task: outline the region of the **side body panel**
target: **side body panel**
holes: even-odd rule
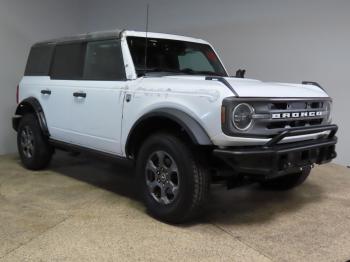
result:
[[[126,86],[126,81],[78,81],[78,83],[72,87],[71,94],[71,114],[70,135],[70,139],[73,144],[101,151],[112,154],[121,155],[121,149],[120,141],[122,116],[124,97],[124,89]],[[73,97],[74,92],[84,93],[87,97]]]
[[[48,77],[24,77],[20,84],[20,101],[29,97],[33,97],[38,100],[43,109],[51,139],[73,144],[117,155],[121,155],[121,147],[120,142],[122,113],[124,97],[124,89],[126,85],[127,81],[87,81],[65,80],[52,80]],[[86,99],[78,98],[73,96],[73,92],[82,92],[86,93]],[[41,90],[51,91],[51,95],[45,94],[41,94]]]
[[[49,132],[52,138],[63,141],[68,142],[67,133],[70,127],[71,118],[69,113],[71,106],[71,96],[67,88],[66,84],[60,83],[62,84],[51,82],[50,77],[42,76],[24,76],[20,84],[19,97],[19,102],[29,97],[33,97],[38,100],[42,107],[44,112]],[[52,93],[50,94],[43,94],[40,92],[44,90]]]

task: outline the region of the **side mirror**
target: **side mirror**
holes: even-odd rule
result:
[[[244,69],[240,69],[236,71],[236,73],[235,77],[238,78],[244,78],[245,76],[246,70]]]

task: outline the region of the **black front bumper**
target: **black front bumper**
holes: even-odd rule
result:
[[[257,147],[235,147],[227,149],[214,149],[213,155],[221,159],[233,169],[237,173],[248,175],[256,175],[263,179],[281,176],[287,174],[299,172],[305,167],[315,164],[323,164],[329,162],[336,157],[335,146],[337,142],[336,134],[338,127],[335,125],[330,125],[326,126],[301,128],[285,131],[270,140],[266,145]],[[329,131],[328,136],[318,139],[292,143],[278,144],[282,139],[289,136],[295,136],[323,132]]]

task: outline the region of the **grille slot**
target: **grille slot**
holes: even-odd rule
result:
[[[300,110],[309,109],[322,109],[324,105],[324,103],[322,102],[316,101],[318,102],[278,102],[270,103],[270,107],[269,105],[270,110],[279,110],[296,109]]]
[[[310,104],[310,108],[315,109],[319,109],[323,108],[323,102],[313,102],[311,103]]]
[[[271,122],[266,126],[268,130],[269,129],[277,129],[295,127],[301,127],[310,126],[319,125],[322,123],[323,119],[321,118],[317,119],[305,120],[287,121],[281,121]]]
[[[288,103],[271,103],[270,108],[272,110],[286,110],[288,107]]]

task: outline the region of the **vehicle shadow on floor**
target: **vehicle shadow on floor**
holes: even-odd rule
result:
[[[308,204],[321,201],[323,198],[323,191],[321,187],[309,181],[308,181],[301,186],[291,191],[272,191],[264,190],[257,185],[252,185],[226,191],[226,187],[221,185],[212,185],[211,192],[206,206],[204,215],[191,223],[183,226],[189,226],[201,223],[216,223],[232,225],[250,224],[261,223],[273,219],[283,213],[292,213],[302,208]],[[77,157],[73,157],[66,153],[59,153],[54,158],[50,170],[63,175],[89,184],[114,193],[121,196],[126,197],[138,202],[142,202],[137,190],[135,172],[133,167],[122,162],[113,163],[82,155]]]
[[[271,220],[283,214],[290,213],[294,213],[301,209],[305,208],[309,204],[321,201],[324,197],[322,188],[319,186],[307,180],[305,183],[297,188],[287,191],[265,190],[256,184],[250,186],[228,190],[224,187],[220,187],[216,186],[212,187],[211,194],[206,209],[205,221],[210,222],[231,225],[239,225],[260,224],[265,221]]]
[[[87,183],[91,185],[137,201],[141,202],[135,182],[136,180],[134,168],[130,164],[120,161],[108,161],[85,155],[72,156],[68,153],[62,152],[55,153],[55,155],[49,169],[59,174]]]

